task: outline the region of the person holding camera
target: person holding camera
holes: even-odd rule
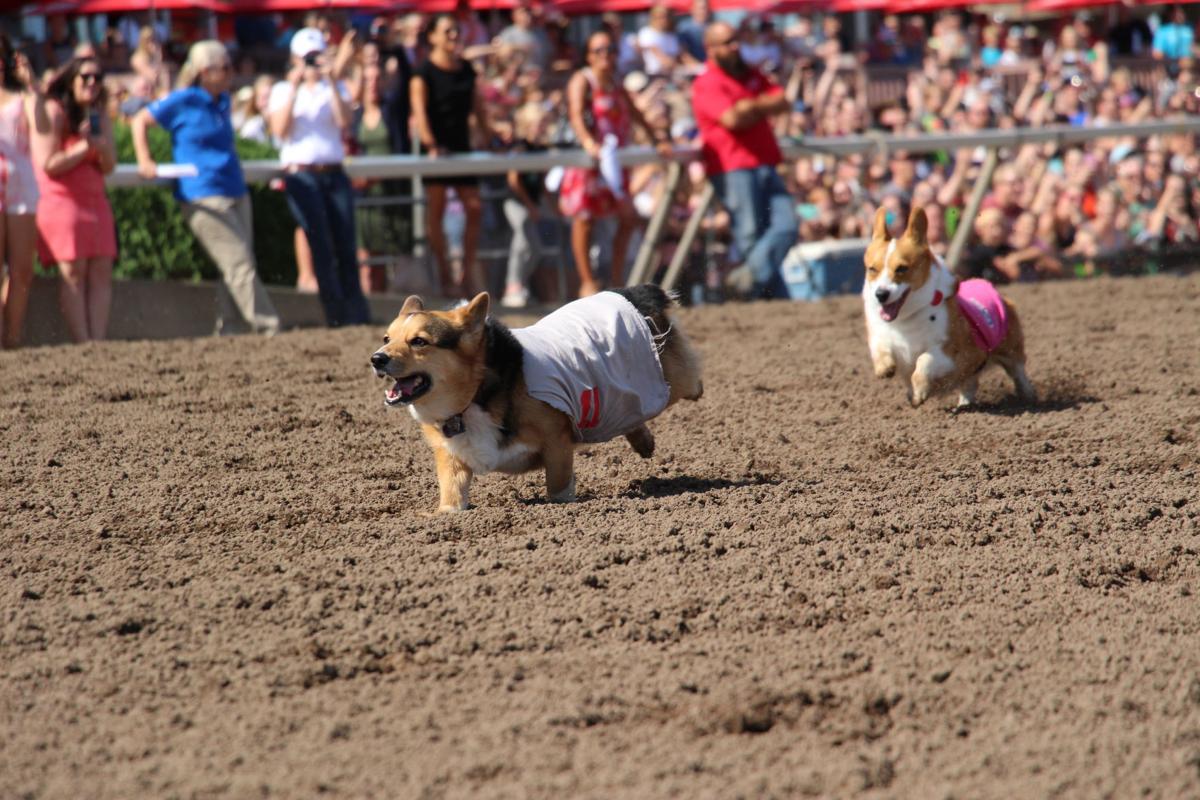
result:
[[[280,141],[280,159],[286,171],[284,182],[288,204],[309,245],[320,298],[328,325],[335,327],[369,323],[369,310],[358,276],[353,190],[341,163],[346,155],[342,137],[353,121],[349,91],[335,76],[341,71],[327,56],[324,34],[314,28],[302,28],[291,39],[292,66],[285,80],[273,86],[268,105],[268,117],[272,134]]]
[[[159,124],[170,133],[175,162],[196,166],[197,175],[179,178],[174,191],[190,229],[217,266],[224,280],[217,288],[218,310],[217,333],[224,334],[250,330],[267,334],[279,332],[280,320],[256,271],[251,203],[235,147],[229,92],[233,69],[225,46],[212,40],[194,43],[179,77],[180,88],[138,112],[131,122],[131,134],[141,176],[155,179],[158,169],[150,151],[147,128]]]
[[[57,265],[60,274],[59,295],[61,308],[72,339],[77,342],[106,339],[112,293],[111,280],[113,263],[117,250],[113,215],[105,191],[104,177],[115,168],[116,158],[111,122],[105,113],[106,95],[99,63],[93,58],[73,58],[45,88],[47,124],[44,130],[39,125],[32,139],[32,150],[40,197],[37,209],[40,261],[45,265]]]

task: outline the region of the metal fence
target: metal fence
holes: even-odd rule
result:
[[[787,160],[816,155],[848,156],[852,154],[931,153],[981,147],[989,152],[950,248],[948,261],[953,265],[960,256],[1003,149],[1038,143],[1072,144],[1099,139],[1132,137],[1140,139],[1162,135],[1200,133],[1200,118],[1185,116],[1156,122],[1087,127],[1051,126],[1036,128],[995,129],[966,133],[892,135],[875,132],[835,138],[801,138],[780,143]],[[583,150],[551,150],[547,152],[510,154],[483,152],[434,158],[404,155],[351,157],[344,164],[349,177],[376,180],[416,178],[416,202],[420,202],[420,178],[468,175],[485,176],[519,172],[547,172],[556,167],[594,167],[592,159]],[[659,248],[671,204],[682,174],[680,165],[700,158],[698,149],[679,147],[671,155],[661,201],[651,217],[628,279],[629,283],[643,282],[651,277],[653,257]],[[715,200],[712,185],[708,183],[694,209],[661,282],[670,289],[678,283],[686,259],[699,232],[701,222]],[[242,163],[247,181],[266,182],[283,174],[283,165],[276,161],[248,161]],[[162,182],[141,177],[134,165],[119,165],[107,181],[110,187],[138,187]],[[623,167],[662,162],[663,158],[651,147],[632,147],[621,150],[617,157]]]

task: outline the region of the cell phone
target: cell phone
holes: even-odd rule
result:
[[[100,111],[93,109],[89,115],[89,123],[91,135],[99,136],[102,129],[102,121]]]
[[[316,52],[310,52],[304,56],[304,64],[309,67],[314,67],[318,66],[320,53]]]

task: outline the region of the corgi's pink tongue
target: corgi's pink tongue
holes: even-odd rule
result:
[[[906,290],[902,296],[897,300],[887,304],[882,305],[880,311],[880,315],[883,320],[889,322],[894,320],[897,316],[903,304],[907,298],[909,292]]]
[[[415,392],[424,382],[423,376],[419,375],[414,375],[396,381],[394,388],[401,397],[411,397]]]
[[[394,401],[411,398],[416,392],[425,382],[424,376],[419,374],[396,380],[392,386],[386,392],[387,400]]]

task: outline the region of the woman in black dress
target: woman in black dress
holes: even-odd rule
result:
[[[417,132],[425,152],[434,157],[471,151],[470,123],[472,117],[484,141],[491,141],[491,131],[480,94],[476,90],[476,73],[472,66],[460,56],[460,26],[453,15],[441,14],[434,18],[428,31],[429,55],[411,80],[411,102]],[[478,177],[472,175],[425,179],[428,241],[437,265],[442,290],[446,295],[468,298],[485,287],[478,270],[477,254],[482,212]],[[464,208],[466,219],[463,246],[463,280],[457,285],[452,277],[443,222],[448,190],[454,188]]]

